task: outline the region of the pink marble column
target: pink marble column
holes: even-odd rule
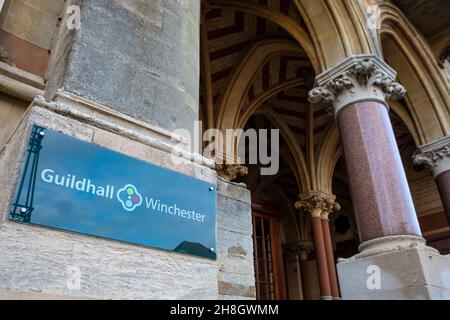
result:
[[[436,180],[441,197],[441,199],[450,225],[450,171],[446,171],[436,177]]]
[[[336,268],[334,258],[330,231],[328,223],[328,217],[333,211],[341,209],[335,201],[336,196],[319,191],[311,191],[300,194],[300,200],[295,205],[297,209],[303,209],[308,212],[311,216],[312,229],[314,238],[314,244],[318,266],[320,287],[321,289],[321,299],[326,299],[339,298],[339,288],[336,273]]]
[[[323,232],[320,215],[311,217],[314,240],[314,244],[316,251],[316,255],[318,267],[319,282],[320,286],[321,298],[323,300],[328,300],[332,299],[331,285],[328,270],[327,259],[325,245],[323,236]]]
[[[450,225],[450,136],[446,136],[419,147],[418,151],[414,154],[413,158],[416,165],[423,164],[430,168],[438,187],[441,199]]]
[[[302,281],[303,299],[306,300],[312,300],[312,296],[310,278],[311,276],[309,270],[309,262],[307,258],[308,257],[302,257],[301,255],[300,259],[301,277]]]
[[[327,259],[327,264],[330,281],[331,293],[334,299],[339,299],[340,297],[338,281],[337,277],[336,266],[332,241],[329,223],[328,214],[324,214],[322,217],[322,225],[324,240]]]
[[[317,77],[317,87],[310,91],[309,98],[311,103],[327,104],[337,121],[341,134],[353,202],[361,244],[360,251],[374,253],[373,248],[382,251],[386,249],[386,241],[390,249],[400,243],[407,248],[411,242],[423,242],[414,206],[389,117],[386,99],[391,98],[400,99],[405,95],[405,89],[399,84],[395,82],[396,72],[379,58],[372,55],[358,55],[348,58]]]
[[[345,157],[351,190],[353,204],[355,209],[359,235],[362,242],[381,237],[397,235],[410,235],[421,236],[420,230],[412,199],[386,106],[378,101],[361,101],[345,107],[338,115],[338,122],[344,147]]]

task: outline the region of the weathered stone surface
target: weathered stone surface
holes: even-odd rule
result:
[[[446,299],[450,298],[450,257],[441,255],[429,249],[425,248],[412,247],[412,248],[359,258],[338,263],[337,267],[340,283],[341,291],[343,299]],[[379,286],[375,286],[376,282],[372,282],[377,273],[374,268],[378,268],[380,277]]]
[[[256,296],[256,291],[255,286],[245,286],[238,284],[229,283],[220,281],[219,284],[219,291],[221,295],[236,296],[246,297],[251,298],[255,298]]]
[[[100,129],[95,129],[93,141],[94,143],[138,159],[149,162],[155,165],[168,168],[184,174],[192,176],[193,174],[193,167],[191,162],[183,159],[177,159],[183,164],[175,165],[171,160],[171,155],[167,153],[150,147],[124,137],[119,136],[110,132]]]
[[[23,164],[23,155],[26,149],[28,141],[27,137],[29,136],[29,129],[25,126],[20,126],[7,142],[0,150],[0,181],[2,181],[0,189],[0,223],[6,219],[10,211],[10,206],[15,193],[15,187],[19,178],[21,168]]]
[[[194,122],[198,116],[199,78],[199,26],[200,2],[187,0],[177,1],[131,1],[83,0],[81,8],[81,29],[77,32],[74,40],[65,44],[73,47],[69,60],[60,86],[65,90],[105,105],[131,116],[167,129],[186,128],[191,130]]]
[[[245,203],[251,203],[251,195],[250,191],[245,188],[244,186],[231,182],[229,182],[219,177],[218,180],[218,193],[224,196],[238,200]]]
[[[8,290],[0,289],[0,300],[93,300],[85,297],[55,295],[46,294],[34,292],[16,292]]]
[[[7,222],[0,226],[0,251],[2,258],[0,265],[0,286],[14,292],[35,292],[54,295],[62,295],[101,299],[209,299],[217,297],[217,267],[215,262],[175,253],[139,247],[91,237]],[[71,277],[70,268],[80,268],[81,282],[79,290],[70,286]]]
[[[251,211],[249,191],[242,187],[232,183],[228,183],[220,179],[218,183],[217,224],[218,222],[217,237],[217,248],[219,272],[218,271],[219,293],[221,299],[251,299],[255,298],[255,282],[254,273]],[[249,202],[242,202],[241,199],[247,200]]]
[[[77,121],[71,120],[63,116],[54,113],[39,107],[32,107],[29,113],[29,117],[26,123],[22,123],[30,127],[34,124],[43,127],[57,131],[81,140],[88,142],[92,142],[94,135],[94,129],[90,126],[81,123]],[[28,139],[26,141],[28,144]]]

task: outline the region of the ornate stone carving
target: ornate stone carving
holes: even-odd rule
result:
[[[291,243],[287,245],[285,251],[286,255],[295,256],[293,257],[298,256],[299,258],[306,261],[309,254],[313,249],[315,247],[311,241],[303,241],[295,243]]]
[[[377,70],[377,67],[373,61],[369,58],[365,58],[362,60],[357,62],[349,69],[349,73],[354,75],[356,79],[360,82],[364,84],[367,84],[369,80]]]
[[[300,196],[301,200],[295,203],[296,210],[302,208],[309,212],[313,218],[316,217],[323,219],[328,219],[329,214],[340,210],[340,206],[335,200],[335,196],[320,192],[309,192]]]
[[[334,102],[335,98],[333,94],[330,91],[323,87],[319,87],[312,89],[309,93],[309,101],[314,104],[319,103],[330,103]]]
[[[434,176],[436,176],[443,172],[450,170],[450,135],[430,143],[421,147],[414,153],[413,158],[413,163],[416,165],[425,165],[433,171]]]
[[[6,47],[0,46],[0,60],[7,60],[11,59],[11,55],[10,51],[5,48]]]
[[[248,175],[248,168],[242,165],[238,164],[217,164],[216,166],[216,170],[221,177],[229,181],[232,181],[238,179],[236,178],[242,177]]]
[[[309,92],[309,102],[316,103],[332,104],[331,112],[337,114],[340,109],[350,104],[360,101],[373,100],[385,103],[385,99],[399,99],[403,98],[406,92],[405,88],[395,81],[396,73],[392,69],[376,56],[368,55],[359,55],[348,58],[333,68],[323,73],[317,77],[318,86]]]

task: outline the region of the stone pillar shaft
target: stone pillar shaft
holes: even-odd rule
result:
[[[318,266],[320,287],[321,295],[321,299],[331,299],[332,295],[331,291],[330,278],[329,278],[327,261],[325,245],[323,237],[323,232],[322,225],[320,217],[312,217],[312,225],[314,240],[316,251],[317,262]]]
[[[311,285],[310,280],[309,263],[307,257],[306,258],[300,257],[301,278],[302,282],[302,286],[303,296],[304,300],[312,300]]]
[[[436,182],[438,186],[439,191],[444,208],[449,223],[450,225],[450,171],[447,171],[443,173],[436,177]]]
[[[331,105],[331,111],[335,114],[341,134],[349,177],[352,196],[360,239],[364,242],[383,237],[394,236],[406,236],[421,237],[420,229],[392,127],[389,117],[385,99],[390,98],[401,99],[406,92],[402,86],[394,81],[396,73],[378,57],[370,55],[358,55],[347,59],[317,77],[318,87],[310,91],[310,103],[326,103]]]
[[[429,143],[418,148],[420,149],[414,154],[413,158],[416,165],[425,165],[430,168],[438,187],[441,199],[450,225],[450,136],[446,136],[442,138]]]
[[[385,236],[402,235],[412,235],[421,236],[420,230],[408,184],[404,171],[393,131],[387,111],[386,106],[376,101],[366,101],[353,104],[342,110],[338,116],[338,123],[341,133],[353,202],[356,214],[359,236],[362,242]]]
[[[108,107],[115,111],[163,129],[171,131],[181,128],[188,129],[193,133],[193,122],[198,119],[198,113],[200,62],[200,1],[141,1],[103,0],[73,0],[81,9],[81,21],[79,30],[68,30],[64,27],[53,52],[49,70],[49,81],[46,87],[46,98],[56,100],[59,90],[68,92]]]
[[[340,206],[335,202],[335,196],[319,191],[311,191],[300,195],[301,200],[296,203],[296,209],[304,208],[311,216],[313,234],[319,273],[319,279],[322,299],[339,298],[339,293],[333,251],[331,241],[331,236],[328,223],[328,218],[329,214],[336,210],[340,210]]]
[[[406,89],[394,81],[397,73],[378,57],[370,55],[356,55],[348,58],[317,77],[318,87],[310,91],[310,102],[329,104],[337,120],[341,133],[344,149],[357,225],[361,242],[359,249],[360,253],[349,259],[341,259],[337,265],[342,296],[345,299],[422,299],[445,298],[450,291],[448,281],[444,280],[449,271],[447,257],[439,255],[437,251],[425,245],[425,239],[422,238],[409,189],[387,110],[386,98],[403,98]],[[379,280],[380,285],[369,282],[371,271]]]
[[[326,254],[328,271],[329,276],[330,280],[331,291],[332,297],[336,299],[340,297],[339,288],[335,264],[334,254],[328,218],[321,220],[322,225],[324,240]]]
[[[301,284],[302,295],[304,300],[312,300],[310,276],[308,261],[308,256],[313,248],[312,242],[308,241],[302,241],[297,243],[291,244],[287,247],[287,254],[294,256],[298,264],[299,268]]]

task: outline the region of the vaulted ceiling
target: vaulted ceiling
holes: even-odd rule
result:
[[[335,123],[333,117],[328,114],[323,106],[309,105],[307,98],[308,91],[314,86],[315,73],[311,63],[301,46],[285,31],[276,24],[261,17],[234,9],[232,4],[237,1],[229,0],[210,0],[204,2],[202,26],[204,30],[202,37],[202,52],[204,67],[206,62],[209,70],[202,72],[201,100],[200,102],[204,120],[209,112],[214,124],[218,123],[221,102],[234,74],[245,59],[249,51],[256,43],[270,39],[292,42],[296,50],[281,50],[270,55],[256,72],[251,75],[251,83],[245,89],[241,103],[235,116],[241,120],[237,122],[239,128],[278,128],[282,130],[281,137],[281,174],[270,181],[277,184],[294,203],[299,192],[298,181],[298,173],[294,173],[294,157],[299,156],[292,149],[292,144],[299,146],[308,167],[311,159],[317,156],[318,147],[324,140],[327,132]],[[281,13],[307,29],[297,8],[291,0],[246,0],[245,3],[251,3],[268,8],[273,12]],[[399,118],[391,112],[400,142],[410,144],[411,140],[407,130]],[[267,177],[254,177],[251,166],[249,176],[245,180],[254,191]],[[207,107],[209,94],[212,105]]]
[[[286,127],[290,135],[294,136],[305,154],[309,138],[316,146],[332,119],[323,109],[310,106],[307,101],[308,90],[312,88],[315,75],[312,65],[301,47],[296,43],[297,50],[289,52],[277,52],[270,56],[264,64],[253,76],[252,84],[247,89],[245,98],[239,111],[241,118],[247,121],[253,112],[248,113],[248,108],[254,108],[254,102],[259,103],[256,111],[263,110],[269,112]],[[295,42],[288,33],[274,23],[260,17],[236,10],[207,5],[204,15],[204,23],[206,30],[207,43],[202,46],[208,50],[214,118],[216,122],[219,111],[218,107],[232,73],[244,58],[247,51],[257,42],[267,39],[277,39]],[[248,0],[290,17],[301,25],[305,25],[297,9],[291,0]],[[312,125],[311,132],[315,137],[308,138],[308,129],[307,124],[310,117],[314,120],[308,123]],[[201,105],[205,106],[205,93],[202,89],[201,96]],[[206,2],[214,5],[215,1]],[[206,81],[203,76],[202,85]],[[264,99],[260,98],[266,93]]]

